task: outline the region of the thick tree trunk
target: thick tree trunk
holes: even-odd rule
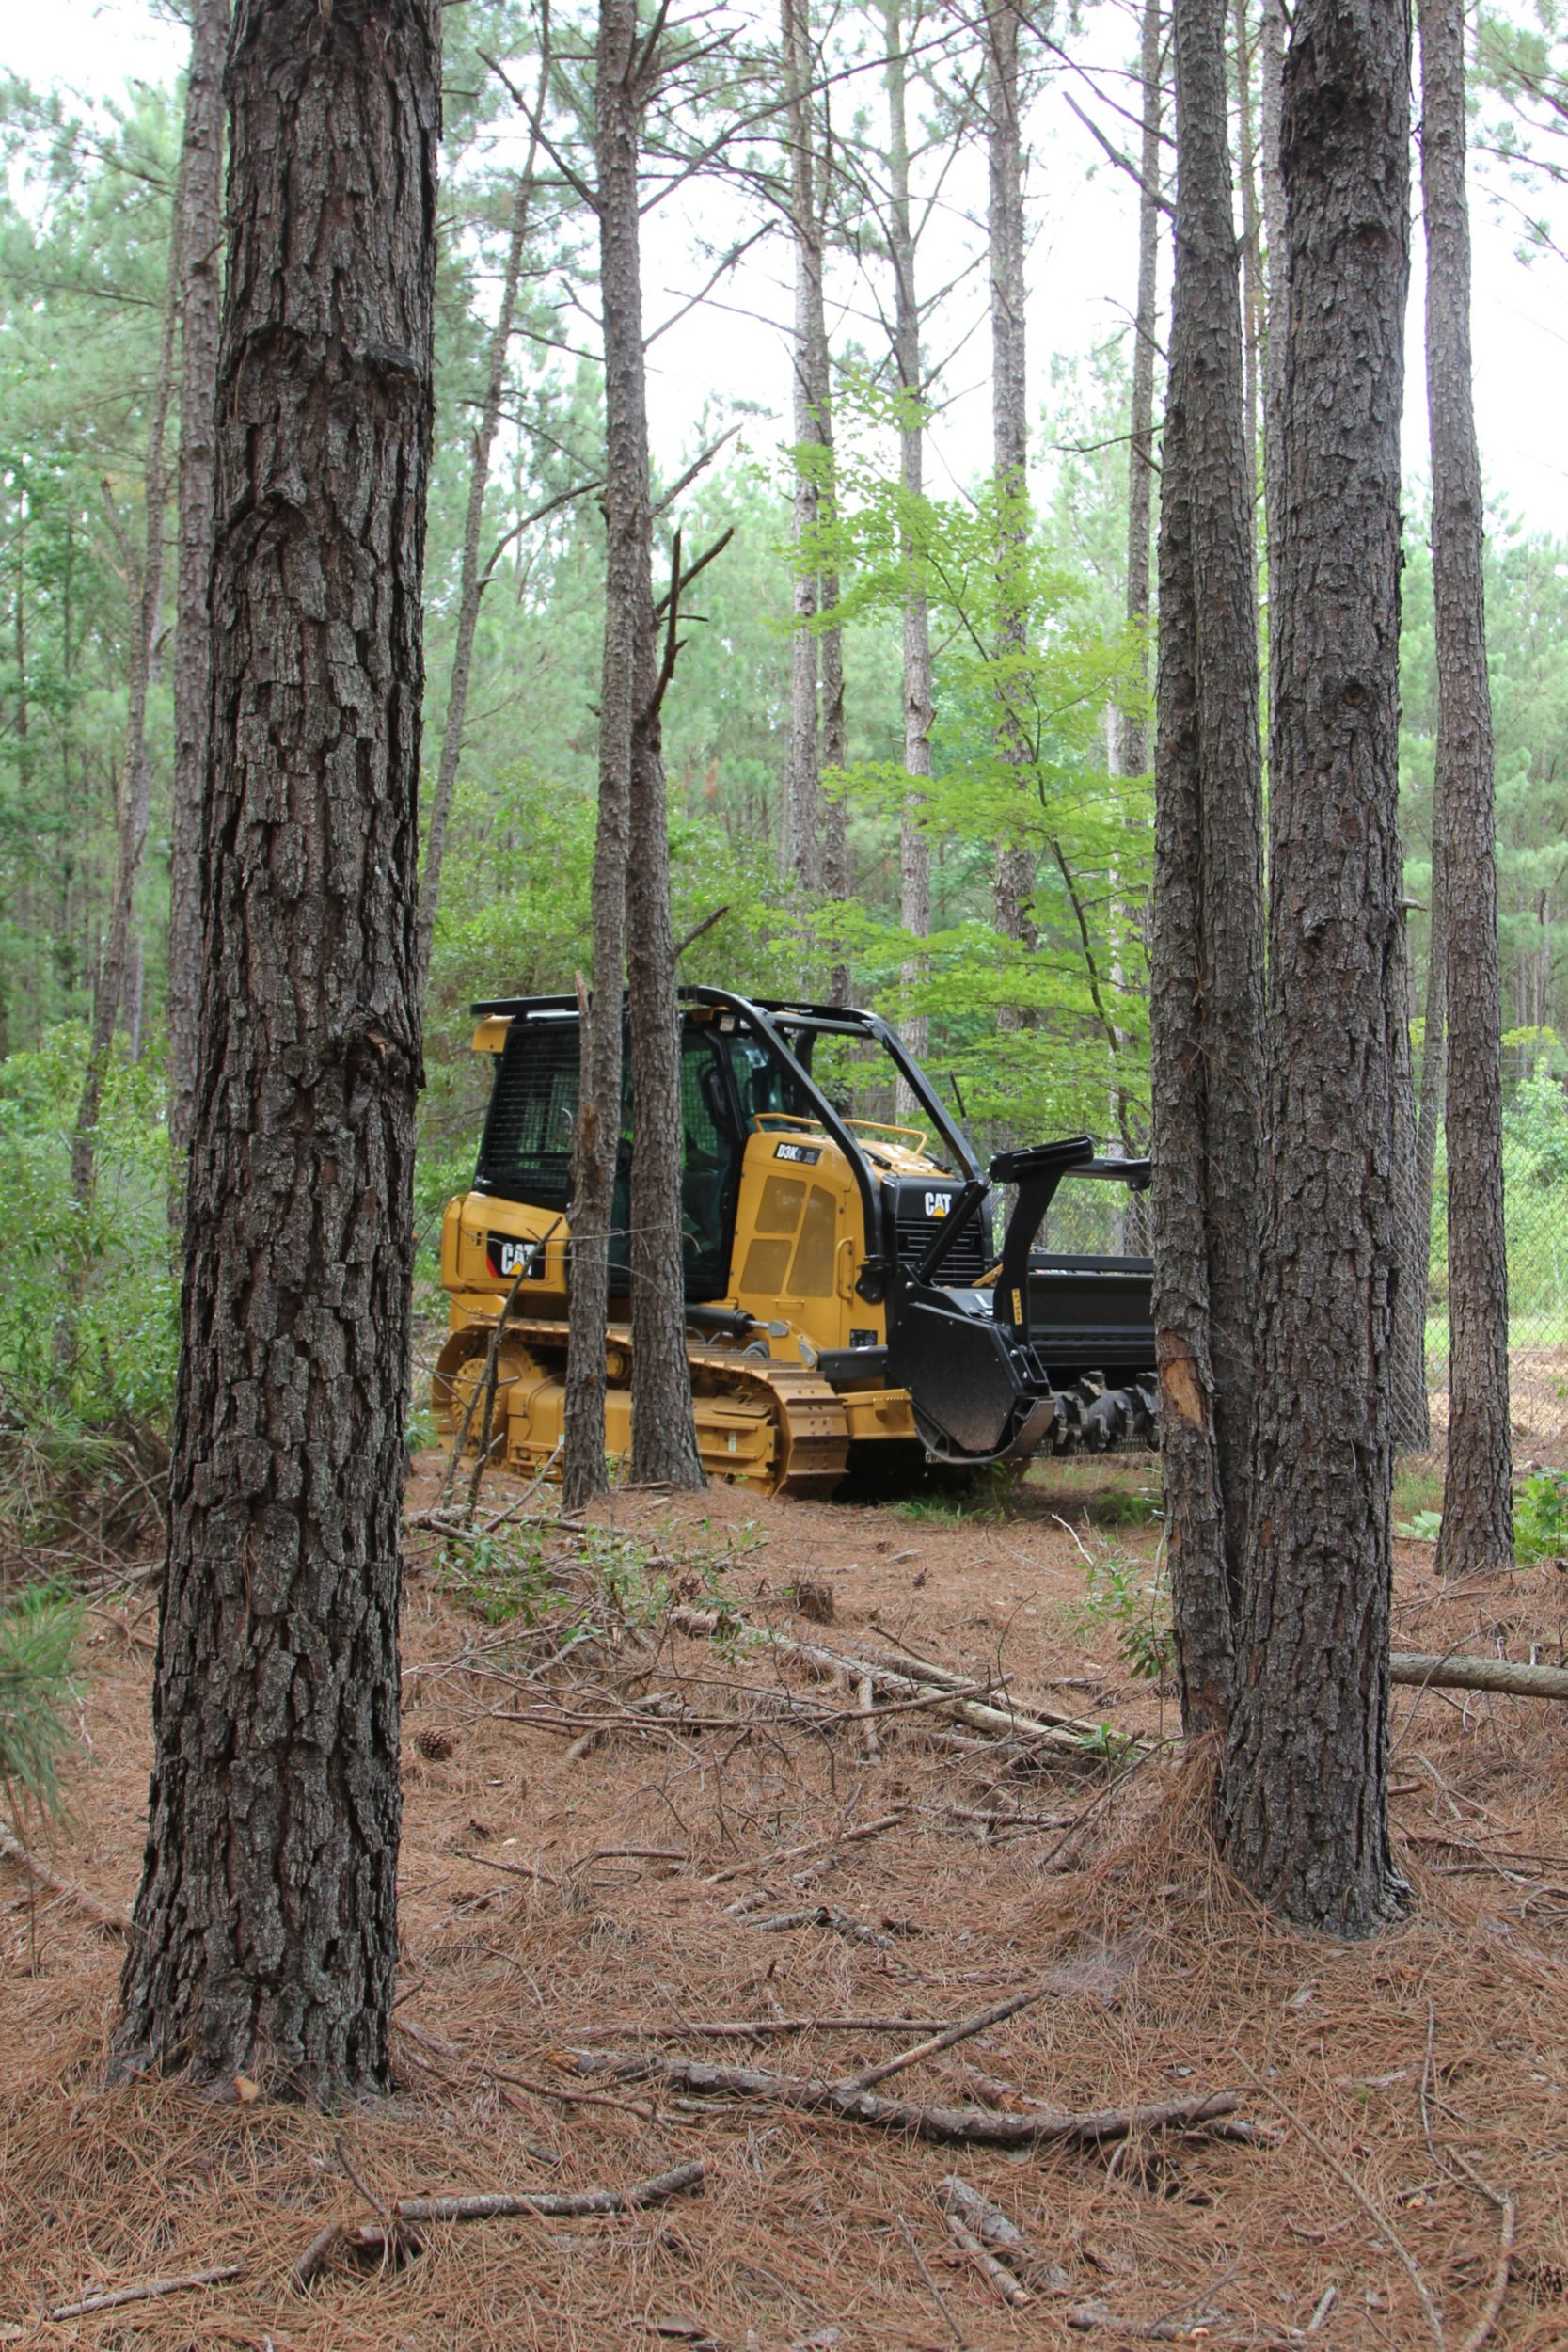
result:
[[[194,1113],[201,955],[199,860],[207,777],[212,662],[209,601],[213,561],[216,392],[222,279],[223,195],[223,70],[230,25],[230,0],[194,0],[181,173],[180,246],[183,276],[178,473],[179,551],[174,678],[175,753],[170,823],[170,898],[168,946],[168,1121],[174,1166],[170,1193],[171,1217],[182,1213],[185,1155],[189,1149]]]
[[[1267,1135],[1257,1367],[1258,1435],[1254,1530],[1219,1812],[1223,1849],[1253,1892],[1300,1924],[1352,1937],[1370,1933],[1401,1905],[1386,1832],[1391,1453],[1389,1404],[1395,1159],[1391,991],[1402,889],[1397,826],[1400,450],[1409,187],[1408,27],[1400,0],[1298,0],[1285,77],[1283,133],[1291,292],[1283,440],[1283,528],[1275,554],[1274,625],[1277,660],[1272,771]]]
[[[572,1258],[562,1488],[567,1508],[577,1509],[607,1486],[604,1408],[611,1222],[620,1148],[629,825],[640,672],[649,630],[650,500],[645,430],[638,431],[646,400],[641,300],[638,171],[641,124],[635,85],[638,42],[635,0],[600,0],[595,69],[596,141],[607,433],[605,479],[606,571],[598,752],[598,802],[592,894],[594,990],[584,1019],[571,1213]]]
[[[1024,181],[1020,87],[1020,19],[1014,0],[990,0],[984,23],[993,429],[992,471],[997,501],[997,622],[993,650],[998,666],[996,752],[1002,766],[1014,771],[1020,789],[1027,791],[1030,745],[1024,716],[1026,686],[1020,669],[1028,650],[1028,504]],[[993,910],[998,930],[1031,953],[1039,938],[1030,912],[1035,885],[1035,855],[1027,845],[1013,840],[999,847],[993,880]]]
[[[920,783],[931,774],[930,731],[934,716],[927,604],[923,586],[918,518],[924,497],[924,383],[911,206],[907,113],[907,61],[899,0],[886,0],[886,87],[890,122],[891,258],[895,280],[894,359],[903,405],[900,434],[900,479],[906,516],[901,534],[907,579],[902,619],[904,768],[914,786],[906,803],[900,835],[900,916],[905,931],[919,939],[928,933],[930,918],[930,853],[916,815],[921,803]],[[919,1014],[906,1017],[900,1027],[908,1049],[918,1060],[926,1052],[927,1021]],[[905,962],[901,973],[906,988],[917,985],[926,968],[917,956]],[[900,1082],[899,1112],[909,1111]]]
[[[1436,800],[1442,821],[1446,899],[1447,1135],[1449,1205],[1449,1425],[1438,1573],[1465,1575],[1513,1565],[1512,1460],[1509,1401],[1508,1308],[1501,1150],[1501,991],[1497,933],[1493,739],[1484,622],[1482,495],[1471,383],[1469,228],[1465,181],[1465,12],[1458,0],[1420,0],[1421,173],[1427,251],[1426,349],[1433,489],[1433,551],[1438,695]]]
[[[154,1702],[155,1749],[147,1851],[114,2046],[118,2069],[178,2068],[198,2082],[260,2073],[321,2101],[386,2090],[397,1933],[400,1529],[409,1336],[415,1098],[420,1065],[415,937],[424,511],[432,424],[432,328],[439,93],[435,9],[424,0],[239,0],[230,66],[231,168],[219,401],[213,619],[212,779],[202,847],[203,964],[195,1128],[189,1168],[181,1369]]]
[[[1261,787],[1251,493],[1252,463],[1244,416],[1243,328],[1227,123],[1223,0],[1177,0],[1173,20],[1179,150],[1172,378],[1163,514],[1162,621],[1174,634],[1169,665],[1162,648],[1160,739],[1171,808],[1158,822],[1154,934],[1157,942],[1156,1330],[1162,1373],[1173,1592],[1185,1724],[1190,1731],[1219,1731],[1228,1717],[1232,1622],[1240,1605],[1249,1527],[1262,1044]]]
[[[820,485],[814,453],[822,437],[817,400],[826,362],[815,347],[820,335],[825,342],[822,233],[815,183],[811,52],[806,0],[782,0],[781,29],[791,184],[790,217],[795,266],[792,421],[796,448],[812,453],[796,466],[793,514],[796,562],[793,580],[792,709],[782,812],[781,867],[784,876],[814,891],[821,877],[818,729],[818,642],[814,627],[819,609],[819,581],[803,560],[819,520]]]
[[[144,485],[145,535],[139,564],[110,503],[110,513],[133,596],[126,743],[116,797],[116,854],[107,930],[96,977],[91,1037],[71,1146],[71,1178],[73,1199],[87,1203],[95,1189],[97,1127],[115,1031],[126,985],[136,888],[145,850],[150,803],[151,772],[146,739],[146,716],[155,658],[165,567],[164,537],[168,488],[165,444],[173,383],[175,344],[180,305],[182,190],[177,181],[157,373],[150,418]]]
[[[534,186],[537,135],[534,129],[515,189],[499,305],[489,345],[484,400],[472,439],[472,461],[461,561],[457,620],[438,766],[430,811],[420,880],[418,937],[421,1000],[427,984],[448,825],[460,766],[479,611],[487,581],[482,557],[482,540],[492,458],[503,398]],[[547,44],[541,63],[535,119],[544,103],[548,66]]]

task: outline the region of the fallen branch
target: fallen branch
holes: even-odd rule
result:
[[[993,2256],[956,2213],[943,2208],[942,2215],[944,2225],[958,2247],[1003,2302],[1014,2308],[1026,2306],[1032,2299],[1023,2286],[1003,2264]]]
[[[847,2079],[845,2089],[866,2090],[897,2072],[944,2051],[1019,2012],[1064,1987],[1048,1982],[1014,1994],[944,2028],[930,2037]]]
[[[957,2219],[989,2253],[1002,2258],[1024,2284],[1058,2291],[1065,2290],[1069,2282],[1067,2269],[1040,2256],[1003,2210],[957,2175],[949,2175],[939,2183],[934,2196],[939,2209],[951,2219]]]
[[[748,1918],[743,1924],[752,1929],[764,1931],[789,1931],[807,1927],[825,1927],[849,1940],[870,1945],[879,1950],[890,1952],[895,1948],[893,1938],[868,1923],[857,1920],[838,1906],[818,1904],[762,1918]]]
[[[58,1873],[33,1853],[6,1823],[0,1820],[0,1855],[13,1861],[31,1874],[36,1883],[77,1911],[108,1934],[129,1935],[132,1930],[131,1916],[105,1901],[84,1885]]]
[[[1117,2336],[1132,2340],[1175,2343],[1200,2341],[1208,2337],[1221,2314],[1213,2310],[1202,2310],[1186,2318],[1164,2317],[1145,2321],[1132,2320],[1112,2312],[1103,2303],[1096,2302],[1072,2307],[1065,2315],[1066,2325],[1076,2331],[1087,2331],[1102,2328],[1116,2332]]]
[[[566,2039],[645,2039],[656,2035],[680,2033],[714,2038],[741,2040],[816,2031],[899,2032],[937,2030],[945,2021],[912,2017],[881,2018],[843,2016],[837,2017],[809,2017],[697,2022],[681,2020],[667,2026],[646,2023],[616,2023],[582,2027]]]
[[[1036,1831],[1071,1828],[1077,1825],[1079,1815],[1073,1814],[1027,1812],[1011,1812],[996,1809],[950,1804],[943,1809],[947,1818],[985,1827],[989,1837],[1003,1830]]]
[[[159,2279],[119,2288],[88,2292],[76,2301],[49,2307],[25,2326],[9,2324],[0,2328],[0,2343],[16,2344],[34,2337],[39,2321],[64,2322],[103,2311],[228,2281],[241,2275],[243,2265],[233,2264],[170,2278]]]
[[[364,2255],[391,2250],[393,2230],[398,2226],[519,2217],[571,2218],[634,2212],[698,2187],[705,2175],[705,2160],[696,2158],[624,2191],[598,2189],[578,2192],[484,2192],[455,2196],[398,2198],[388,2207],[392,2222],[352,2228],[331,2223],[314,2237],[294,2265],[291,2281],[296,2288],[309,2285],[341,2246]],[[203,2282],[193,2279],[174,2285]]]
[[[718,1885],[752,1870],[761,1872],[821,1850],[836,1849],[837,1845],[860,1842],[896,1825],[906,1817],[908,1806],[900,1805],[876,1820],[841,1833],[820,1834],[767,1856],[736,1862],[707,1875],[701,1883],[705,1885]]]
[[[660,2078],[673,2089],[760,2101],[800,2111],[831,2113],[841,2120],[937,2142],[1020,2149],[1053,2144],[1108,2145],[1135,2132],[1200,2129],[1210,2122],[1231,2115],[1240,2102],[1238,2093],[1224,2092],[1142,2107],[1078,2113],[1033,2112],[1025,2115],[899,2101],[845,2083],[795,2077],[675,2058],[646,2058],[610,2064],[620,2079]],[[583,2052],[578,2061],[588,2072],[604,2066],[602,2054]]]
[[[1397,1685],[1487,1692],[1534,1698],[1568,1701],[1568,1668],[1519,1663],[1492,1658],[1395,1652],[1390,1655],[1390,1679]]]
[[[1082,1756],[1087,1742],[1102,1740],[1103,1725],[1085,1719],[1040,1710],[1028,1714],[960,1693],[943,1669],[942,1680],[921,1679],[866,1659],[837,1653],[724,1613],[680,1608],[671,1613],[673,1629],[692,1639],[711,1638],[721,1632],[804,1665],[820,1677],[857,1684],[868,1678],[876,1689],[906,1703],[916,1701],[937,1708],[975,1729]],[[1150,1744],[1129,1735],[1127,1746],[1144,1749]],[[964,1684],[964,1690],[990,1686]]]

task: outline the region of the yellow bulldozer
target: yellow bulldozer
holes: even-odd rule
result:
[[[1052,1450],[1151,1440],[1157,1394],[1148,1257],[1070,1254],[1037,1246],[1048,1210],[1066,1179],[1147,1188],[1147,1160],[1099,1157],[1086,1136],[996,1154],[983,1170],[970,1140],[890,1025],[867,1010],[754,999],[717,987],[690,987],[682,996],[683,1229],[688,1340],[699,1454],[709,1476],[768,1493],[828,1497],[853,1481],[882,1490]],[[441,1262],[451,1326],[435,1374],[433,1404],[442,1436],[527,1476],[556,1466],[562,1444],[571,1254],[569,1214],[581,1016],[576,996],[541,996],[475,1004],[474,1047],[496,1060],[474,1184],[445,1211]],[[883,1057],[921,1116],[919,1125],[845,1117],[813,1073],[814,1054],[829,1039]],[[626,1249],[629,1144],[622,1142],[607,1325],[607,1451],[629,1456],[631,1334]],[[998,1247],[991,1238],[1003,1187],[1012,1200]]]

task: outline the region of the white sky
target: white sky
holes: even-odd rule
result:
[[[1513,256],[1521,224],[1478,191],[1474,204],[1476,407],[1488,488],[1521,524],[1568,535],[1568,446],[1563,442],[1561,384],[1568,368],[1568,264],[1549,253],[1525,267]],[[1131,183],[1103,158],[1054,96],[1037,118],[1031,183],[1030,357],[1038,399],[1053,354],[1085,352],[1125,314],[1134,287],[1134,200]],[[732,309],[698,310],[658,342],[650,357],[650,411],[661,455],[669,462],[690,445],[706,404],[736,394],[766,403],[781,425],[751,427],[745,438],[764,455],[787,433],[788,362],[784,336],[736,310],[788,320],[787,256],[781,242],[766,249],[722,296]],[[144,0],[13,0],[0,41],[0,64],[40,85],[58,81],[88,97],[113,93],[133,77],[167,81],[180,67],[187,40],[183,28]],[[989,338],[974,337],[952,368],[948,389],[956,396],[933,435],[938,469],[969,482],[985,469],[990,435]],[[1407,474],[1424,473],[1425,426],[1418,236],[1413,269],[1405,437]],[[652,230],[646,264],[649,322],[666,307],[666,290],[692,292],[704,275],[685,262],[679,226]],[[954,308],[954,341],[985,294],[979,280]],[[1118,55],[1128,19],[1118,15],[1104,36]],[[733,212],[733,198],[710,189],[701,202]],[[1119,145],[1127,135],[1112,116],[1103,117]],[[721,236],[728,227],[722,211],[710,226]]]

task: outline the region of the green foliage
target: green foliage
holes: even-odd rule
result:
[[[1515,1556],[1521,1564],[1568,1555],[1568,1471],[1543,1469],[1526,1478],[1514,1499]]]
[[[1122,1662],[1136,1678],[1157,1682],[1170,1673],[1175,1663],[1175,1637],[1171,1619],[1169,1582],[1162,1563],[1149,1573],[1147,1565],[1103,1549],[1088,1561],[1085,1597],[1079,1607],[1079,1623],[1085,1629],[1112,1628]]]
[[[587,796],[547,787],[529,766],[515,764],[499,776],[469,778],[460,787],[435,943],[426,1035],[427,1091],[422,1104],[417,1184],[419,1223],[430,1242],[445,1201],[470,1184],[492,1070],[488,1057],[470,1052],[472,1001],[502,995],[569,992],[593,964],[589,895],[594,850],[594,803]],[[803,918],[767,850],[732,842],[713,814],[674,815],[671,828],[673,919],[677,941],[720,909],[721,917],[680,958],[681,983],[719,982],[768,996],[799,987]]]
[[[982,1129],[1042,1134],[1083,1125],[1146,1129],[1147,1020],[1142,918],[1152,840],[1148,780],[1110,774],[1105,756],[1107,711],[1137,696],[1135,648],[1080,570],[1068,566],[1013,486],[984,484],[971,496],[943,501],[906,491],[886,453],[907,403],[862,379],[840,395],[840,440],[824,522],[801,559],[814,570],[836,569],[842,599],[828,616],[847,632],[889,631],[911,594],[927,603],[933,644],[932,776],[911,778],[899,743],[825,780],[887,840],[908,817],[931,847],[933,914],[929,936],[906,934],[891,911],[825,909],[819,927],[823,946],[848,958],[887,1011],[927,1019],[931,1057],[955,1073]],[[1028,852],[1036,880],[1028,914],[1039,939],[1032,950],[1004,936],[991,918],[990,887],[998,844]]]
[[[0,1607],[0,1782],[11,1811],[24,1802],[46,1818],[57,1815],[63,1805],[58,1768],[71,1737],[64,1711],[73,1696],[72,1665],[82,1626],[81,1606],[55,1586],[34,1586]]]
[[[10,1055],[0,1066],[0,1230],[8,1238],[0,1258],[0,1400],[12,1425],[89,1431],[122,1420],[165,1425],[171,1406],[177,1344],[177,1284],[171,1265],[167,1213],[169,1161],[161,1072],[118,1054],[109,1064],[99,1130],[99,1180],[90,1207],[73,1200],[69,1183],[70,1138],[82,1082],[87,1037],[78,1025],[52,1030],[37,1049]]]

